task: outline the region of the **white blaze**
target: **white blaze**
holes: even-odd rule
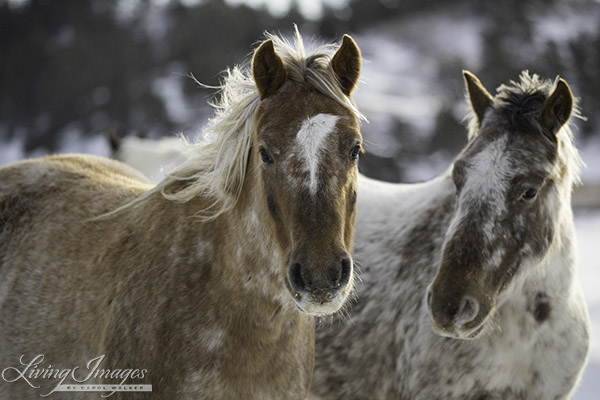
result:
[[[506,148],[508,139],[505,135],[490,143],[487,148],[477,154],[469,160],[472,166],[469,170],[465,187],[463,191],[471,196],[485,201],[492,200],[502,209],[505,207],[504,198],[509,185],[510,180],[514,174],[511,168],[510,161],[506,153]]]
[[[511,179],[515,174],[511,166],[510,160],[506,153],[508,137],[502,136],[492,142],[483,150],[468,160],[470,165],[468,169],[465,183],[460,196],[457,211],[447,232],[446,240],[454,236],[459,225],[469,214],[470,209],[480,207],[482,203],[490,204],[491,208],[486,220],[478,221],[477,227],[487,243],[493,243],[497,238],[494,229],[498,218],[506,212],[506,197]],[[498,267],[501,263],[505,252],[504,248],[497,248],[493,253],[485,255],[488,260],[487,267],[493,269]]]
[[[296,141],[300,146],[305,162],[306,169],[309,173],[310,179],[308,184],[311,195],[316,194],[318,183],[318,170],[320,159],[321,151],[328,135],[333,131],[338,120],[339,116],[327,114],[319,114],[305,120],[297,134]]]

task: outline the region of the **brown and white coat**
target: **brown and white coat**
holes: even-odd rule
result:
[[[470,142],[447,173],[423,184],[391,184],[360,177],[356,228],[355,257],[362,267],[362,284],[358,286],[359,300],[352,307],[348,324],[333,323],[317,329],[316,360],[312,391],[314,399],[395,399],[418,400],[443,399],[460,400],[499,399],[541,400],[570,398],[586,362],[589,344],[589,324],[586,306],[576,276],[576,246],[570,198],[573,184],[577,182],[580,160],[567,124],[572,112],[573,98],[565,81],[548,82],[524,72],[518,82],[501,86],[493,98],[472,74],[464,73],[473,113]]]

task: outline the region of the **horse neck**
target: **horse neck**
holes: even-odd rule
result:
[[[359,247],[364,242],[370,242],[369,238],[378,232],[385,232],[386,245],[382,247],[395,255],[402,254],[404,245],[409,238],[408,233],[422,226],[430,226],[434,228],[447,223],[454,206],[455,196],[455,191],[449,171],[427,182],[408,184],[394,184],[370,179],[363,176],[359,176],[359,185],[356,240]],[[445,231],[443,228],[434,230]]]
[[[581,160],[577,150],[573,143],[569,128],[565,127],[559,132],[558,139],[559,152],[555,182],[555,192],[547,203],[547,214],[555,217],[555,236],[550,250],[555,252],[558,251],[565,255],[574,253],[576,249],[573,239],[575,236],[573,213],[571,205],[573,188],[580,182],[579,171]]]
[[[430,283],[437,268],[444,238],[455,205],[455,190],[448,172],[429,181],[416,184],[392,184],[361,177],[359,181],[358,208],[355,235],[356,239],[355,244],[356,258],[362,264],[364,289],[360,289],[361,304],[368,301],[377,303],[381,309],[389,309],[389,313],[395,313],[402,307],[412,308],[413,304],[408,304],[406,299],[413,299],[415,303],[424,299],[425,287]],[[366,312],[361,318],[369,320],[376,317],[375,313]]]
[[[546,293],[554,295],[558,298],[567,299],[569,295],[573,293],[572,289],[575,282],[577,256],[575,228],[571,203],[571,195],[574,178],[570,175],[566,175],[564,179],[556,183],[556,193],[546,200],[547,214],[554,218],[553,225],[554,232],[552,241],[548,249],[541,258],[530,261],[530,265],[522,265],[523,270],[531,272],[523,275],[511,291],[505,295],[509,302],[515,302],[526,301],[537,293]]]
[[[152,227],[152,231],[159,229],[170,232],[169,244],[173,252],[190,253],[196,259],[195,263],[187,263],[192,268],[202,268],[210,270],[211,285],[221,288],[225,294],[233,292],[255,296],[258,291],[262,298],[275,300],[281,303],[293,303],[282,278],[282,258],[281,253],[266,228],[265,223],[270,217],[261,204],[260,187],[257,183],[256,173],[249,171],[246,175],[242,194],[234,207],[213,219],[205,220],[197,218],[199,211],[207,208],[214,201],[209,198],[198,196],[186,202],[179,202],[166,199],[158,192],[154,193],[142,202],[139,207],[132,207],[127,211],[126,220],[117,220],[119,227],[126,234],[128,230],[137,230],[137,234],[143,238],[155,233],[148,233],[148,227]]]
[[[240,283],[244,290],[256,291],[262,296],[271,298],[295,311],[289,292],[283,283],[282,272],[282,266],[284,257],[280,249],[274,241],[266,226],[270,216],[262,203],[262,186],[257,183],[258,179],[255,169],[249,164],[242,193],[235,207],[230,211],[220,216],[215,222],[223,231],[227,242],[222,248],[219,256],[221,265],[226,268],[229,275],[238,277],[235,281]]]

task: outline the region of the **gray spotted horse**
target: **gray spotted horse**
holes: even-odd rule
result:
[[[448,172],[427,182],[416,184],[391,184],[360,177],[355,254],[363,269],[359,300],[350,314],[351,322],[340,327],[336,324],[317,330],[316,363],[312,389],[314,398],[337,399],[477,400],[481,399],[526,400],[568,399],[576,387],[587,359],[589,343],[588,312],[576,276],[576,244],[571,204],[572,187],[578,180],[580,161],[568,124],[573,111],[573,98],[567,83],[560,78],[554,83],[523,72],[519,81],[500,86],[495,97],[488,93],[473,74],[463,73],[472,110],[469,142]]]
[[[351,250],[355,214],[358,154],[361,148],[360,115],[350,97],[360,72],[360,51],[348,35],[339,46],[332,44],[305,48],[298,32],[292,42],[270,34],[254,53],[251,66],[228,70],[215,105],[215,115],[206,127],[207,141],[187,146],[186,161],[156,186],[122,163],[96,157],[71,155],[21,161],[0,170],[0,399],[37,399],[50,393],[61,399],[99,398],[99,393],[55,392],[65,384],[152,384],[150,393],[115,392],[111,399],[306,399],[309,390],[314,362],[314,316],[335,312],[353,290],[353,273]]]

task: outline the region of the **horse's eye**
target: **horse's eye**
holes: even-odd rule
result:
[[[535,198],[537,194],[537,190],[533,188],[530,188],[524,192],[522,196],[523,199],[526,200],[531,200]]]
[[[362,150],[361,144],[358,143],[353,146],[350,152],[350,159],[352,160],[356,160],[359,158],[359,154],[363,151]]]
[[[268,164],[275,162],[265,149],[261,147],[259,150],[262,162]]]

